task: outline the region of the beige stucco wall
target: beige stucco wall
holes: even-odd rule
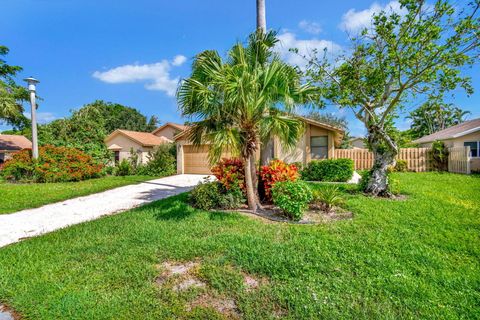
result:
[[[171,126],[166,126],[166,127],[159,131],[155,133],[155,135],[160,137],[163,136],[173,141],[174,139],[172,138],[180,132],[178,129],[177,129]]]
[[[148,162],[148,152],[154,149],[151,147],[144,147],[132,140],[128,138],[121,134],[118,134],[106,142],[107,148],[114,144],[118,145],[118,146],[122,147],[119,154],[119,160],[121,161],[125,159],[129,160],[130,156],[130,152],[131,148],[138,153],[139,157],[139,162],[144,163]],[[113,156],[113,150],[112,153]]]
[[[356,139],[352,141],[351,142],[351,148],[356,149],[366,149],[367,147],[363,139]]]
[[[297,162],[301,162],[305,164],[311,161],[310,146],[310,138],[313,136],[327,136],[328,142],[328,158],[333,158],[335,149],[334,142],[334,132],[326,129],[321,128],[308,124],[307,123],[304,135],[299,141],[296,146],[293,150],[284,149],[278,139],[276,139],[275,144],[275,157],[284,161],[288,163]]]

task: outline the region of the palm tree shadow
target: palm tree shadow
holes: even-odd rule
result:
[[[180,195],[171,197],[151,204],[152,208],[154,211],[154,217],[158,220],[182,220],[187,218],[193,215],[196,210],[188,204],[186,194],[182,194]]]

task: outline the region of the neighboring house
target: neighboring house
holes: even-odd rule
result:
[[[365,142],[365,138],[363,137],[354,137],[348,141],[349,147],[349,149],[366,149],[368,148]]]
[[[108,150],[112,151],[114,155],[115,164],[124,159],[130,159],[132,151],[138,154],[139,162],[144,163],[148,162],[148,153],[153,150],[153,148],[159,145],[172,142],[173,141],[162,136],[157,136],[151,133],[147,132],[128,131],[128,130],[117,129],[104,139],[107,146]]]
[[[107,148],[114,153],[115,164],[116,163],[124,159],[128,160],[131,156],[131,149],[139,155],[139,162],[144,163],[148,162],[148,153],[153,150],[154,147],[166,143],[172,143],[174,139],[174,136],[184,131],[189,126],[169,122],[150,132],[142,132],[117,129],[104,139]]]
[[[32,149],[32,142],[25,137],[20,135],[10,135],[0,134],[0,163],[2,163],[10,158],[12,154],[18,151],[25,149]]]
[[[423,147],[430,147],[434,141],[443,141],[447,147],[463,147],[470,146],[470,168],[475,171],[480,170],[480,118],[471,120],[448,128],[420,138],[412,142],[416,143]]]
[[[152,133],[153,134],[157,136],[162,136],[173,141],[175,136],[188,128],[188,126],[178,124],[169,122],[167,122],[167,123],[154,130]]]
[[[281,159],[289,163],[298,162],[305,164],[314,159],[325,159],[334,157],[335,147],[338,147],[344,134],[344,130],[303,117],[299,117],[305,124],[305,133],[293,150],[285,150],[277,139],[274,142],[274,158]],[[186,130],[174,137],[177,144],[177,173],[204,174],[210,173],[210,165],[208,161],[208,145],[197,146],[193,146],[191,142],[186,139]],[[227,157],[230,155],[226,152],[223,157]]]

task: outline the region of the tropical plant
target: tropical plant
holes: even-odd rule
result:
[[[437,171],[447,171],[448,169],[448,157],[449,153],[448,148],[443,141],[436,141],[432,143],[432,146],[430,150],[431,156],[433,161],[432,162],[433,169]]]
[[[263,185],[264,190],[265,200],[269,202],[272,201],[271,189],[275,183],[285,181],[296,181],[299,176],[298,167],[294,164],[287,164],[281,160],[276,159],[271,161],[268,166],[262,166],[260,172],[261,181]]]
[[[101,176],[103,166],[99,164],[90,156],[77,149],[64,147],[58,147],[47,145],[39,148],[39,158],[36,160],[31,158],[31,150],[23,150],[14,154],[12,158],[5,163],[1,174],[6,180],[15,181],[48,182],[57,182],[78,181]]]
[[[432,3],[415,0],[400,0],[401,15],[392,11],[384,10],[374,15],[372,28],[365,29],[357,36],[352,38],[352,45],[348,52],[341,54],[335,62],[326,55],[314,55],[310,62],[307,72],[323,91],[325,100],[344,108],[350,108],[358,119],[364,123],[368,133],[367,138],[375,159],[371,176],[364,192],[379,196],[389,196],[387,170],[388,166],[393,164],[398,152],[398,144],[386,129],[386,124],[413,100],[418,98],[435,99],[441,98],[448,92],[461,87],[470,95],[473,91],[470,78],[460,73],[478,61],[480,43],[478,33],[480,26],[480,1],[451,2],[447,0],[437,0]]]
[[[308,208],[308,205],[312,199],[312,192],[308,184],[302,181],[283,181],[275,184],[272,189],[272,196],[274,204],[279,207],[288,218],[297,221],[301,219],[305,210]]]
[[[222,184],[218,181],[210,181],[209,179],[205,179],[205,181],[198,184],[189,194],[189,202],[195,207],[202,210],[219,209],[238,209],[245,201],[243,193],[239,188],[232,188],[228,190],[224,188]]]
[[[245,192],[245,172],[244,165],[242,160],[237,158],[229,158],[231,159],[224,158],[211,168],[212,173],[223,186],[227,190],[238,188]]]
[[[114,173],[117,176],[124,176],[133,175],[134,173],[134,169],[131,164],[128,160],[124,158],[124,159],[121,160],[115,168]]]
[[[330,213],[333,208],[343,203],[344,199],[343,200],[342,194],[338,186],[330,186],[326,185],[314,190],[312,199],[312,204],[321,208],[327,213]]]
[[[442,101],[437,101],[428,101],[417,109],[411,112],[408,118],[412,120],[411,127],[412,137],[417,138],[434,133],[465,121],[465,116],[471,113],[459,108],[450,103],[445,103]]]
[[[238,42],[228,53],[228,58],[224,61],[216,51],[204,51],[195,57],[191,76],[183,80],[177,92],[178,103],[183,115],[195,121],[187,133],[188,137],[194,145],[209,144],[209,159],[212,164],[219,160],[223,152],[228,150],[241,157],[245,164],[245,175],[248,205],[251,210],[256,211],[258,204],[258,195],[256,191],[254,180],[256,176],[255,153],[261,142],[272,136],[277,136],[285,148],[294,147],[303,131],[303,125],[300,120],[291,115],[297,104],[306,102],[313,97],[315,90],[308,84],[302,84],[300,75],[296,69],[281,61],[278,55],[274,54],[273,49],[278,40],[275,32],[265,33],[258,31],[249,36],[247,45]]]
[[[22,113],[23,109],[21,103],[28,100],[28,91],[22,86],[15,84],[14,78],[18,72],[22,71],[22,67],[9,65],[1,57],[7,55],[10,50],[6,47],[0,45],[0,119],[10,124],[16,125],[26,120]]]

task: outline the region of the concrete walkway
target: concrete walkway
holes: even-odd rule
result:
[[[191,175],[185,174],[147,181],[136,185],[130,185],[86,196],[47,205],[38,208],[19,211],[15,213],[0,215],[0,247],[17,242],[23,239],[43,234],[72,225],[87,221],[96,219],[102,216],[114,214],[157,200],[181,193],[189,190],[204,179],[205,175]]]

